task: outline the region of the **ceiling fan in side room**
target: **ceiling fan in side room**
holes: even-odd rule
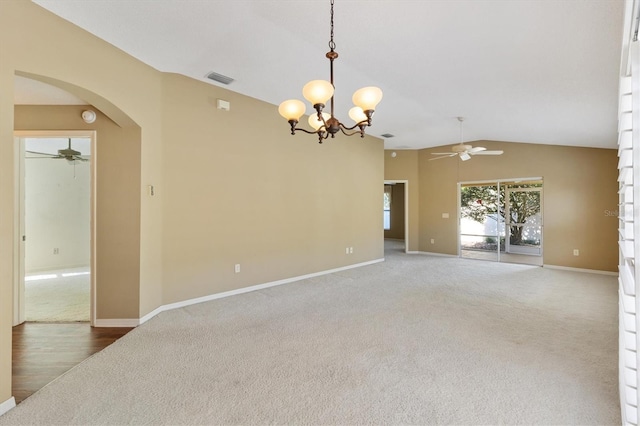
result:
[[[471,156],[478,155],[503,155],[503,150],[494,150],[490,151],[483,147],[475,147],[463,143],[463,125],[464,117],[456,117],[460,123],[460,143],[451,147],[451,152],[446,152],[432,153],[432,155],[437,155],[440,157],[431,158],[429,161],[457,156],[463,161],[471,160]]]
[[[76,161],[80,161],[85,162],[90,160],[85,157],[83,157],[81,152],[71,148],[71,138],[68,138],[68,148],[60,149],[58,150],[58,154],[56,155],[49,153],[40,152],[27,150],[26,153],[34,155],[35,156],[27,156],[26,159],[40,159],[45,158],[62,159],[66,159],[68,162],[73,163]]]

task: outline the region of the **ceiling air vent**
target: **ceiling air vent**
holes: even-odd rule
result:
[[[234,79],[217,73],[215,72],[210,72],[206,77],[214,81],[227,85],[233,82],[235,80]]]
[[[395,135],[389,133],[385,133],[385,134],[380,135],[385,138],[393,138]]]

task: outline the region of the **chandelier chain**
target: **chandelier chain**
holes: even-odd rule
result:
[[[330,12],[330,37],[329,46],[331,51],[335,51],[334,50],[336,46],[334,40],[334,0],[331,0],[330,5],[331,5]]]

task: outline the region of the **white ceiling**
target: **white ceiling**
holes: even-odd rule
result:
[[[464,132],[466,142],[480,139],[609,148],[616,147],[618,77],[624,0],[335,0],[335,41],[340,57],[335,61],[336,116],[347,123],[352,93],[362,86],[377,85],[385,92],[368,133],[378,136],[387,132],[396,136],[385,140],[385,147],[394,149],[431,147],[459,142],[458,116],[465,116]],[[32,0],[161,71],[179,73],[204,81],[210,70],[236,79],[227,88],[277,105],[288,98],[301,98],[301,87],[311,79],[329,79],[329,64],[325,56],[329,35],[329,0],[165,0],[143,1],[102,0]],[[288,124],[282,119],[282,134],[288,133]]]

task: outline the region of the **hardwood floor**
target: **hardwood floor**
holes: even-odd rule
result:
[[[17,404],[21,402],[51,381],[93,354],[101,350],[129,332],[132,328],[93,328],[87,323],[43,323],[27,322],[12,328],[13,342],[12,391]]]

